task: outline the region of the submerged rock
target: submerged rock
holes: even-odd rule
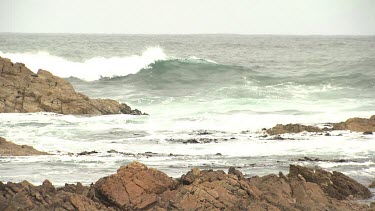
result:
[[[323,130],[317,127],[313,126],[309,126],[298,124],[288,124],[286,125],[278,124],[274,127],[266,130],[266,132],[270,135],[276,135],[288,133],[299,133],[304,131],[311,132],[323,132]]]
[[[18,113],[41,112],[52,112],[61,114],[88,115],[127,114],[141,115],[144,114],[137,109],[133,110],[125,104],[121,104],[115,100],[105,99],[92,99],[82,94],[75,91],[72,85],[65,80],[52,74],[45,70],[39,70],[36,75],[22,63],[12,63],[10,59],[0,58],[0,113]]]
[[[241,172],[232,167],[229,170],[228,174],[221,170],[216,171],[193,169],[176,180],[157,170],[148,167],[138,162],[134,162],[120,168],[117,173],[100,179],[93,185],[86,187],[79,183],[77,185],[67,184],[61,188],[55,189],[49,181],[45,181],[42,186],[34,186],[27,182],[0,184],[0,210],[76,210],[80,211],[103,210],[276,210],[361,210],[372,210],[368,205],[356,203],[352,198],[363,199],[372,196],[368,189],[343,174],[336,172],[331,173],[323,170],[315,170],[298,166],[290,165],[290,174],[285,177],[282,173],[246,179]]]
[[[334,123],[333,126],[333,130],[348,130],[356,132],[364,132],[368,134],[375,132],[375,114],[368,119],[364,118],[351,118],[347,120],[344,122],[338,123]]]
[[[0,138],[0,156],[23,156],[42,155],[49,155],[49,153],[39,151],[30,146],[24,145],[18,145],[8,141],[1,137]]]

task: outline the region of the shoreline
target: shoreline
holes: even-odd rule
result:
[[[374,195],[367,188],[348,177],[338,172],[331,173],[320,169],[310,169],[305,167],[291,165],[287,176],[280,172],[279,175],[272,174],[261,177],[256,176],[246,179],[241,172],[233,167],[229,168],[228,174],[221,170],[201,170],[195,168],[183,175],[178,179],[173,179],[164,173],[137,162],[133,162],[125,166],[120,167],[116,173],[100,179],[90,186],[84,186],[80,183],[75,184],[66,184],[62,187],[56,188],[46,179],[41,186],[35,186],[26,181],[15,183],[9,182],[5,184],[0,181],[0,209],[11,209],[16,207],[28,210],[46,210],[71,207],[75,210],[83,211],[106,210],[199,210],[207,209],[256,210],[264,210],[271,209],[275,210],[292,209],[298,210],[313,209],[363,210],[372,210],[375,206],[372,198],[364,205],[358,200],[367,200]]]

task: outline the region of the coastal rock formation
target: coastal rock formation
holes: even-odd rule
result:
[[[374,181],[367,187],[371,188],[375,188],[375,181]]]
[[[114,205],[118,208],[125,210],[140,210],[150,208],[161,200],[160,194],[175,187],[176,182],[165,174],[155,169],[149,168],[142,164],[137,162],[133,162],[127,166],[121,167],[116,174],[101,179],[95,183],[95,190],[101,202],[110,205]]]
[[[79,183],[75,185],[69,184],[57,189],[47,180],[40,186],[34,186],[27,182],[0,184],[0,210],[71,210],[84,211],[107,210],[221,210],[273,210],[277,211],[286,210],[351,210],[369,211],[375,209],[365,204],[359,204],[351,199],[365,199],[371,196],[368,189],[348,177],[337,172],[331,173],[321,170],[315,170],[298,166],[290,165],[290,174],[286,176],[281,173],[277,175],[273,174],[261,177],[245,178],[242,173],[234,168],[230,168],[228,174],[221,170],[216,171],[193,169],[179,179],[175,180],[155,169],[149,168],[137,161],[120,168],[117,173],[101,179],[93,185],[86,187]]]
[[[338,123],[334,123],[333,125],[333,129],[336,130],[348,130],[358,132],[365,132],[369,133],[371,132],[375,132],[375,114],[368,119],[364,118],[351,118],[347,120],[344,122]]]
[[[92,99],[75,91],[72,85],[63,79],[53,75],[49,72],[45,70],[39,70],[36,75],[22,63],[13,63],[8,59],[0,58],[0,113],[17,113],[40,112],[52,112],[61,114],[88,115],[96,115],[117,114],[121,113],[139,115],[143,113],[138,110],[133,110],[125,104],[121,104],[115,100],[105,99]]]
[[[317,169],[315,170],[300,166],[291,165],[289,172],[289,177],[295,177],[302,176],[307,182],[311,182],[319,185],[324,191],[328,195],[333,198],[341,200],[347,199],[349,197],[356,199],[363,199],[371,197],[371,192],[364,186],[360,184],[354,180],[343,174],[339,172],[333,171],[332,173],[325,171],[321,169]]]
[[[276,135],[288,133],[299,133],[304,131],[311,132],[323,132],[323,130],[317,127],[312,126],[308,126],[297,124],[288,124],[286,125],[278,124],[274,127],[266,130],[267,133],[271,135]]]
[[[8,141],[1,137],[0,138],[0,156],[22,156],[41,155],[48,155],[48,153],[39,151],[30,146],[24,145],[18,145]]]

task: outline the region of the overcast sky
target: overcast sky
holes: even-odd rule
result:
[[[375,0],[0,0],[0,32],[59,33],[114,33],[137,34],[185,34],[224,33],[247,34],[351,34],[360,35],[375,34]]]

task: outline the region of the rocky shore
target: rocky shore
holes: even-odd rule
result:
[[[18,113],[41,112],[52,112],[62,114],[85,115],[131,114],[136,115],[145,114],[136,109],[132,110],[128,105],[109,99],[92,99],[82,94],[75,91],[72,85],[63,79],[52,74],[45,70],[39,70],[36,74],[29,69],[22,63],[13,63],[8,59],[0,57],[0,113]]]
[[[23,156],[42,155],[48,155],[48,153],[39,151],[30,146],[24,145],[18,145],[4,139],[5,138],[0,137],[0,156]]]
[[[370,204],[358,203],[357,199],[366,199],[372,196],[370,191],[365,187],[352,179],[339,172],[328,172],[321,169],[312,169],[300,166],[291,165],[287,176],[281,173],[259,177],[245,178],[242,173],[233,167],[226,174],[224,171],[202,170],[195,168],[183,175],[178,179],[173,179],[162,172],[137,162],[133,162],[126,166],[121,166],[115,174],[99,179],[96,183],[89,186],[84,186],[80,183],[74,184],[67,184],[63,187],[56,188],[47,179],[41,186],[35,186],[26,181],[15,183],[9,182],[5,184],[0,182],[0,210],[32,210],[36,211],[51,210],[71,210],[84,211],[107,210],[276,210],[361,210],[375,210],[374,203]]]
[[[312,132],[319,133],[337,130],[349,130],[353,132],[362,132],[367,135],[373,134],[375,131],[375,114],[368,119],[366,118],[350,118],[344,122],[336,123],[327,123],[324,128],[320,128],[315,126],[309,126],[298,124],[285,124],[287,125],[277,124],[275,127],[264,130],[270,135],[278,135],[288,133],[299,133],[304,131],[308,132]]]

